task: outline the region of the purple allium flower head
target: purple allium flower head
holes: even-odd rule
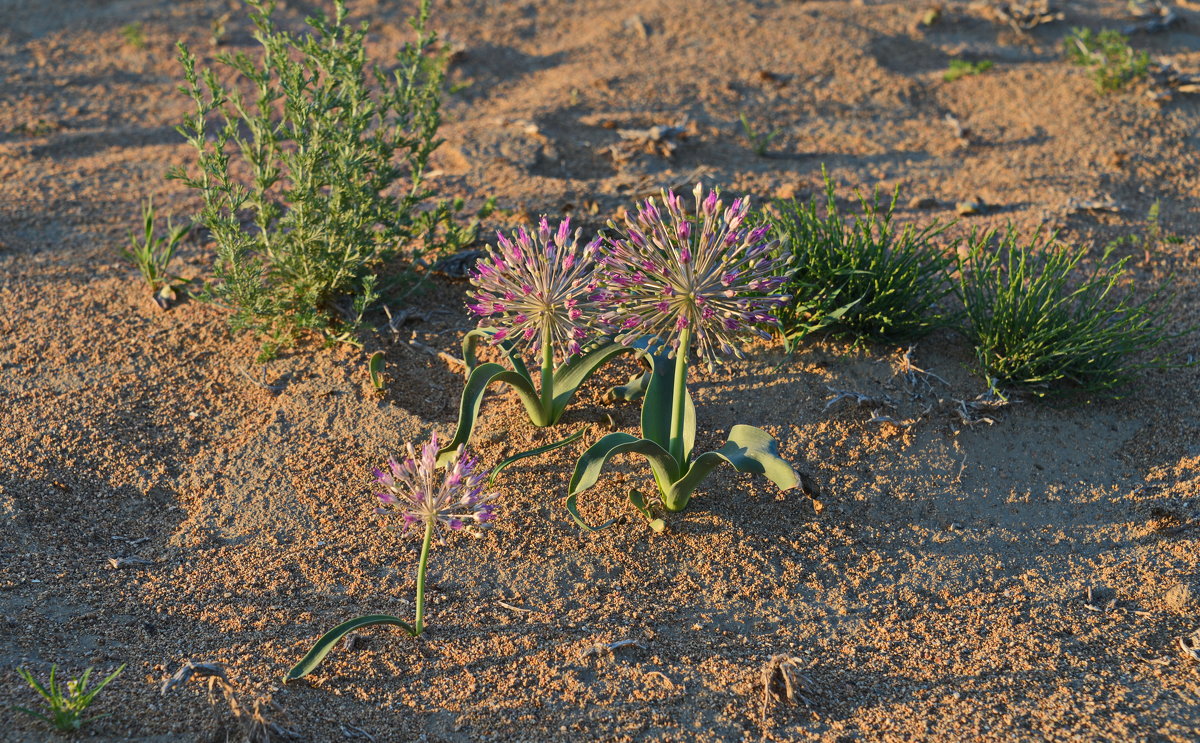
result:
[[[461,445],[447,465],[444,472],[440,472],[436,464],[439,447],[438,439],[435,433],[429,442],[423,446],[419,457],[411,443],[407,443],[407,457],[401,462],[392,457],[384,468],[374,470],[375,484],[381,490],[376,494],[383,505],[375,510],[380,513],[394,513],[402,517],[404,528],[439,521],[452,530],[461,530],[469,521],[485,525],[494,518],[493,504],[498,494],[483,492],[488,472],[478,467],[478,460],[467,454]]]
[[[511,239],[498,232],[498,245],[478,262],[471,280],[473,286],[468,307],[481,318],[480,327],[495,328],[494,342],[508,340],[523,345],[534,354],[540,353],[544,335],[549,335],[556,361],[561,362],[583,350],[580,341],[587,338],[588,322],[595,313],[593,273],[599,239],[579,247],[580,230],[570,233],[569,219],[564,219],[554,231],[543,216],[537,230],[531,234],[520,228]]]
[[[770,337],[762,327],[779,325],[773,310],[787,303],[789,297],[775,294],[786,278],[775,275],[778,259],[772,257],[779,242],[770,238],[769,227],[744,228],[749,208],[748,198],[738,199],[725,209],[715,189],[707,193],[699,183],[694,189],[695,209],[688,212],[683,199],[672,192],[662,192],[665,211],[656,208],[651,198],[634,213],[627,213],[624,225],[609,224],[618,234],[606,239],[602,252],[603,286],[600,294],[614,307],[598,317],[622,342],[631,343],[638,337],[653,336],[678,348],[680,330],[690,328],[697,355],[712,364],[720,354],[742,355],[734,342],[751,335]]]

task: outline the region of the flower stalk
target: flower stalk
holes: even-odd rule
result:
[[[673,385],[671,423],[669,445],[669,453],[678,462],[683,462],[690,453],[684,450],[684,436],[685,406],[687,402],[687,377],[688,357],[691,341],[691,330],[685,326],[680,332],[676,356]]]
[[[425,582],[428,559],[434,531],[434,520],[428,520],[426,524],[419,561],[416,586],[416,610],[415,621],[409,633],[415,637],[423,633],[425,627],[424,623],[425,605],[424,599],[425,593]]]

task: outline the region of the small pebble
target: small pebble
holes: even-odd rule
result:
[[[976,197],[977,198],[964,200],[956,203],[956,212],[960,215],[965,216],[982,214],[989,208],[983,200]]]

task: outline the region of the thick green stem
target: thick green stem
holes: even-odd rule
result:
[[[547,422],[542,425],[549,425],[554,399],[554,359],[549,328],[543,330],[541,342],[542,348],[541,383],[541,397],[543,414]]]
[[[687,392],[686,384],[688,355],[690,348],[691,332],[690,328],[684,328],[681,332],[679,338],[679,345],[676,351],[675,358],[674,380],[670,434],[668,451],[682,469],[686,469],[683,429],[684,427]]]
[[[424,631],[424,598],[425,578],[429,552],[434,530],[435,520],[431,518],[427,522],[419,561],[416,592],[416,617],[412,632],[413,636],[419,636]]]

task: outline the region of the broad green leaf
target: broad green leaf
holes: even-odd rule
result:
[[[584,384],[597,369],[619,354],[626,352],[636,352],[637,349],[614,342],[607,342],[594,345],[581,354],[570,359],[558,368],[554,374],[554,389],[555,393],[551,418],[551,422],[557,422],[565,410],[576,391]]]
[[[645,439],[639,439],[623,432],[607,434],[586,450],[577,462],[569,487],[566,501],[567,509],[577,524],[587,531],[596,531],[612,524],[612,519],[598,527],[590,527],[579,515],[576,504],[578,495],[593,486],[598,480],[604,466],[611,457],[625,453],[641,454],[649,462],[656,481],[661,489],[669,488],[671,483],[679,476],[679,465],[662,446],[656,442]]]
[[[624,385],[616,386],[610,389],[608,393],[608,397],[614,400],[633,401],[643,397],[652,377],[652,373],[648,371],[639,373],[631,377],[629,381]]]
[[[383,390],[384,386],[383,368],[384,362],[384,355],[380,350],[371,355],[368,364],[368,369],[372,385],[378,390]]]
[[[300,678],[312,672],[323,660],[341,638],[351,632],[368,626],[379,625],[395,625],[404,628],[410,635],[415,634],[412,626],[396,617],[388,615],[366,615],[342,623],[324,634],[307,654],[284,676],[284,683]]]
[[[727,442],[717,450],[700,455],[682,477],[678,479],[664,495],[664,504],[668,510],[679,511],[686,507],[692,493],[712,470],[722,462],[727,462],[740,472],[764,475],[783,490],[789,490],[801,484],[799,478],[792,466],[779,456],[776,441],[762,429],[746,425],[736,425],[731,429]]]
[[[474,369],[478,366],[479,362],[476,353],[476,348],[480,340],[484,340],[490,338],[490,333],[482,329],[477,328],[469,331],[463,336],[462,343],[462,355],[466,370],[465,374],[469,378]]]
[[[676,360],[667,356],[667,352],[664,350],[658,353],[646,354],[652,366],[651,375],[643,400],[641,415],[641,429],[643,438],[656,442],[665,450],[669,450],[671,417],[672,413],[674,378]],[[689,390],[686,395],[686,402],[684,424],[684,461],[690,458],[694,445],[696,426],[695,408]]]
[[[476,349],[481,340],[490,342],[494,331],[486,328],[475,328],[465,334],[462,342],[463,360],[466,367],[466,376],[470,376],[471,372],[479,365]],[[512,343],[505,341],[497,344],[508,358],[515,371],[524,376],[531,378],[529,372],[520,355]]]
[[[467,443],[470,439],[487,388],[494,382],[508,383],[517,392],[534,424],[539,426],[547,424],[537,393],[531,380],[527,377],[493,362],[486,362],[475,367],[468,378],[461,397],[459,417],[455,434],[447,444],[439,451],[439,464],[444,464],[458,447]]]

